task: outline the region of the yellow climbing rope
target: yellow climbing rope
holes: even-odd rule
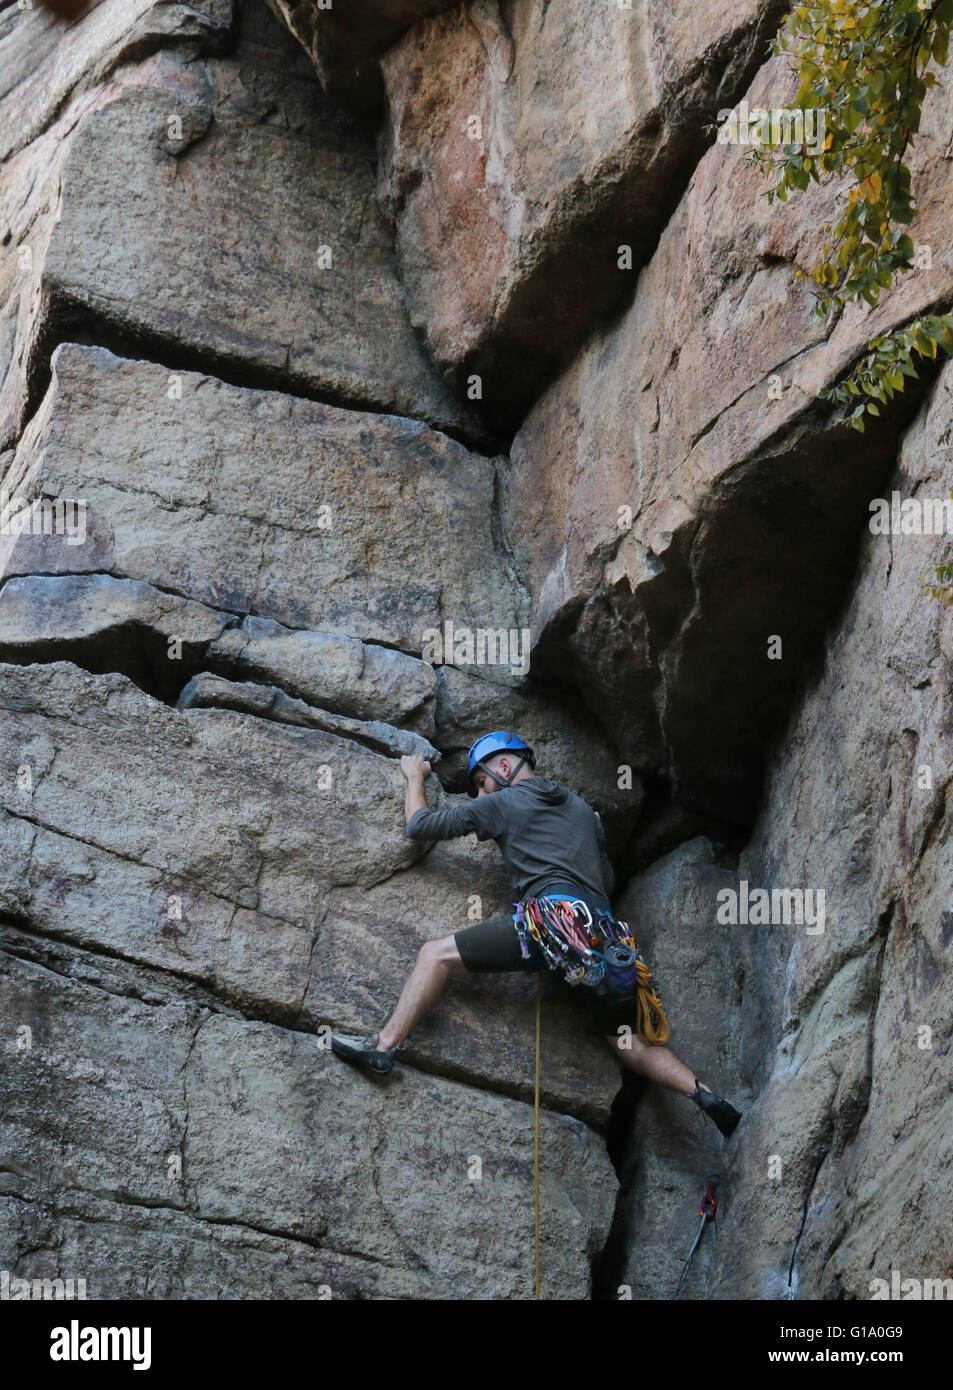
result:
[[[534,1179],[535,1201],[535,1299],[540,1300],[540,1261],[539,1180],[539,1089],[540,1067],[540,1024],[541,1002],[541,976],[537,974],[536,1043],[534,1099]]]
[[[659,998],[651,982],[651,973],[643,960],[636,960],[637,980],[636,1000],[638,1023],[638,1033],[647,1042],[654,1045],[664,1044],[669,1036],[670,1028]]]

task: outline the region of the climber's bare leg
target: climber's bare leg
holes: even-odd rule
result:
[[[676,1092],[690,1096],[695,1094],[695,1074],[672,1052],[666,1047],[646,1043],[633,1032],[607,1036],[606,1040],[628,1068]],[[710,1090],[700,1079],[699,1083],[704,1090]]]
[[[467,973],[452,934],[442,939],[426,942],[419,952],[414,966],[404,985],[392,1016],[380,1031],[377,1044],[378,1049],[387,1050],[403,1043],[415,1025],[436,1003],[450,977]]]

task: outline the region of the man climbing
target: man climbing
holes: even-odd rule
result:
[[[534,751],[520,738],[500,730],[480,738],[468,752],[468,788],[472,802],[437,812],[429,810],[424,787],[431,765],[418,756],[403,756],[400,766],[407,782],[405,800],[406,833],[417,840],[434,841],[474,833],[479,840],[496,840],[520,902],[516,914],[487,920],[422,946],[390,1019],[379,1032],[364,1037],[332,1033],[332,1052],[375,1074],[390,1073],[398,1050],[419,1020],[436,1004],[449,978],[465,974],[560,968],[598,982],[606,968],[628,970],[635,987],[624,997],[597,993],[587,982],[575,985],[572,992],[583,1001],[595,1026],[628,1068],[695,1101],[725,1135],[732,1134],[741,1113],[702,1083],[663,1043],[669,1031],[640,953],[612,914],[608,896],[614,889],[614,874],[605,850],[605,834],[598,814],[579,796],[536,772]],[[596,943],[597,923],[616,936],[597,957],[588,949]],[[615,956],[623,939],[632,945]]]

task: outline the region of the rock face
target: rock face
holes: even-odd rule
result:
[[[700,1297],[870,1299],[873,1281],[921,1270],[920,1278],[951,1278],[948,1207],[953,1186],[950,1100],[953,991],[950,978],[951,902],[951,617],[922,598],[918,576],[943,559],[943,537],[912,533],[866,535],[855,593],[826,650],[825,660],[770,763],[763,810],[737,865],[702,838],[680,848],[629,885],[622,903],[631,918],[651,924],[649,940],[663,995],[669,974],[675,982],[673,1021],[684,1015],[686,1028],[673,1033],[674,1049],[698,1066],[747,1113],[721,1158],[697,1155],[688,1120],[676,1113],[658,1123],[658,1108],[678,1102],[654,1097],[638,1115],[623,1206],[634,1238],[620,1274],[647,1296],[660,1293],[656,1272],[646,1273],[638,1252],[653,1229],[690,1238],[692,1198],[705,1165],[724,1174],[722,1231],[691,1276]],[[905,437],[883,499],[948,499],[948,449],[936,442],[953,414],[953,371],[948,367]],[[769,914],[760,922],[753,895],[762,889],[772,896]],[[678,1268],[662,1271],[674,1290]]]
[[[289,386],[298,393],[412,415],[464,433],[479,428],[447,390],[417,346],[401,298],[389,236],[375,205],[373,147],[368,137],[318,99],[308,66],[260,5],[245,5],[238,16],[243,43],[238,57],[176,62],[178,47],[163,46],[153,59],[117,68],[109,82],[80,94],[10,165],[9,204],[0,213],[16,239],[4,258],[10,293],[5,314],[15,353],[1,401],[20,423],[31,399],[31,377],[45,374],[42,359],[73,323],[100,342],[132,339],[158,361],[213,366],[231,379]],[[206,24],[216,42],[230,6],[209,0],[216,23]],[[189,57],[210,45],[192,34],[198,18],[185,25]],[[142,50],[137,43],[110,55],[113,62]],[[276,205],[286,209],[280,228],[271,219]],[[217,231],[211,256],[208,229]],[[18,106],[18,89],[7,100]]]
[[[789,729],[785,747],[772,762],[765,808],[738,871],[755,883],[826,890],[825,929],[767,928],[777,938],[759,951],[763,1020],[742,1016],[737,1046],[740,1065],[759,1093],[744,1154],[732,1174],[732,1226],[742,1226],[758,1191],[777,1194],[759,1246],[716,1266],[714,1288],[723,1297],[743,1287],[769,1290],[784,1282],[794,1296],[867,1298],[870,1280],[917,1268],[930,1278],[951,1276],[948,1207],[953,1185],[950,1094],[953,999],[950,975],[951,903],[951,625],[949,612],[923,602],[918,578],[941,558],[947,542],[932,534],[867,535],[856,592],[827,653],[823,671]],[[937,443],[953,412],[953,374],[947,368],[904,440],[885,498],[949,498],[949,449]],[[765,1152],[782,1155],[780,1177],[765,1180]],[[750,937],[737,952],[749,972],[756,952]]]
[[[331,1056],[328,1029],[367,1033],[383,1025],[423,944],[512,908],[498,850],[471,837],[426,847],[404,835],[402,754],[426,756],[432,807],[463,797],[467,748],[486,729],[514,727],[535,746],[541,771],[577,789],[601,813],[616,870],[616,912],[632,924],[669,1014],[672,1050],[745,1113],[728,1141],[683,1097],[651,1086],[619,1092],[619,1063],[585,1025],[577,996],[548,973],[541,981],[542,1297],[671,1297],[709,1172],[719,1172],[720,1237],[702,1243],[684,1297],[866,1299],[876,1278],[949,1278],[951,1197],[951,612],[924,599],[919,578],[946,558],[944,534],[871,530],[871,498],[947,500],[953,367],[925,373],[864,437],[836,428],[814,393],[839,378],[873,334],[950,300],[950,105],[932,92],[914,152],[919,268],[870,313],[848,312],[828,332],[792,276],[816,257],[831,190],[769,207],[758,172],[704,127],[746,89],[750,105],[785,106],[790,79],[763,49],[783,6],[546,5],[542,0],[358,3],[102,0],[65,31],[34,10],[0,10],[0,870],[0,1266],[23,1278],[85,1277],[90,1298],[532,1298],[533,1288],[533,1092],[537,983],[523,974],[454,978],[381,1085]]]
[[[346,5],[335,5],[327,0],[267,0],[274,12],[285,20],[312,60],[325,90],[335,101],[348,105],[370,122],[380,115],[383,92],[379,58],[416,22],[449,6],[451,0],[352,0]]]
[[[19,446],[9,475],[13,485],[86,501],[86,524],[100,539],[105,568],[240,614],[254,612],[293,629],[316,629],[421,653],[427,629],[440,628],[448,616],[471,627],[520,628],[529,607],[521,585],[493,555],[495,464],[418,421],[388,415],[330,407],[278,393],[233,388],[216,379],[117,357],[104,349],[65,344],[53,355],[51,387]],[[416,559],[425,534],[434,569],[421,572]],[[36,540],[30,533],[8,539],[15,550]],[[364,474],[365,489],[355,495],[354,473]],[[84,546],[67,547],[82,565]],[[367,579],[377,571],[376,592]]]
[[[950,162],[942,157],[953,133],[948,105],[940,95],[926,106],[914,167],[924,194],[916,238],[938,253],[867,317],[852,309],[827,338],[792,270],[811,265],[823,238],[817,226],[827,209],[816,197],[770,206],[742,147],[717,144],[704,156],[619,325],[597,334],[532,410],[517,435],[504,477],[504,519],[518,565],[534,596],[533,626],[541,665],[551,644],[554,666],[579,686],[593,711],[622,739],[626,759],[641,771],[673,779],[681,802],[723,823],[747,826],[761,795],[764,746],[778,731],[848,582],[869,497],[880,494],[895,460],[895,418],[873,436],[835,428],[813,393],[839,378],[872,335],[945,301],[953,289],[953,262],[946,251]],[[793,93],[779,60],[771,60],[747,97],[751,106],[781,106]],[[770,639],[781,638],[782,659],[769,658]]]
[[[124,332],[160,340],[167,352],[185,352],[241,376],[284,381],[305,393],[431,418],[442,425],[463,429],[463,417],[421,355],[404,312],[384,230],[371,200],[370,165],[356,141],[323,141],[320,149],[284,130],[231,119],[226,95],[219,104],[140,89],[119,97],[83,123],[63,171],[63,207],[46,259],[45,283],[57,312],[85,320],[98,314]],[[205,230],[215,222],[221,260],[209,263]],[[276,205],[288,211],[271,238],[261,233]],[[118,206],[126,235],[111,239],[107,220]],[[295,205],[303,211],[297,226],[290,214]]]
[[[396,221],[401,269],[415,323],[424,332],[435,358],[462,382],[479,375],[487,418],[515,425],[547,380],[593,323],[623,302],[677,200],[676,191],[708,142],[703,126],[745,89],[782,7],[772,0],[749,0],[730,8],[693,1],[620,5],[588,0],[565,7],[542,0],[473,0],[418,23],[382,60],[389,112],[383,188]]]
[[[208,1297],[212,1289],[231,1289],[239,1297],[332,1296],[511,1298],[524,1294],[526,1249],[532,1249],[532,1206],[524,1197],[532,1178],[532,1116],[524,1104],[408,1069],[398,1095],[360,1087],[311,1036],[218,1013],[181,1000],[116,993],[10,953],[3,963],[4,994],[12,1018],[29,1021],[34,1033],[5,1104],[5,1132],[12,1149],[29,1151],[69,1213],[62,1225],[31,1189],[29,1178],[5,1171],[0,1216],[4,1254],[32,1249],[24,1261],[38,1277],[65,1266],[87,1270],[88,1296]],[[572,1204],[557,1174],[603,1163],[593,1135],[579,1121],[546,1112],[542,1132],[553,1162],[541,1196],[552,1216],[546,1251],[550,1297],[587,1285],[593,1237],[605,1218],[597,1187]],[[38,1134],[32,1106],[38,1088],[48,1097],[50,1123]],[[328,1131],[350,1136],[329,1163]],[[361,1199],[341,1203],[342,1184]],[[428,1120],[437,1110],[443,1121],[435,1129]]]
[[[640,946],[652,966],[654,980],[670,1023],[669,1047],[713,1089],[734,1095],[735,1070],[731,1018],[739,996],[732,976],[731,929],[715,922],[712,906],[728,875],[709,841],[699,836],[661,859],[627,885],[617,910],[636,930]],[[707,1176],[722,1169],[722,1139],[708,1120],[682,1097],[653,1086],[641,1098],[622,1173],[620,1254],[615,1284],[627,1287],[633,1299],[672,1297],[697,1226],[695,1218]],[[707,1290],[713,1242],[702,1242],[684,1289],[684,1298],[701,1298]]]

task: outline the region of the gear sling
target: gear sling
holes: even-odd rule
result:
[[[610,913],[594,916],[583,899],[529,897],[514,905],[514,920],[523,958],[529,957],[529,938],[536,941],[550,969],[561,973],[570,986],[585,985],[611,1003],[621,1003],[634,998],[639,1036],[652,1045],[662,1045],[669,1036],[669,1026],[649,970],[629,926]]]

